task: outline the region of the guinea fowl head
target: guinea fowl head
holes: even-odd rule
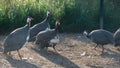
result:
[[[58,33],[59,32],[60,22],[61,21],[56,21],[55,26],[56,26],[55,29]]]
[[[33,19],[32,17],[28,17],[27,19],[27,23],[31,23]]]
[[[47,13],[47,17],[51,16],[52,14],[50,10],[48,10]]]
[[[90,39],[90,37],[89,33],[85,30],[82,34],[84,36]]]
[[[30,24],[33,20],[33,18],[32,17],[28,17],[27,19],[27,23],[30,28]]]
[[[83,35],[86,35],[87,37],[88,33],[86,30],[83,32]]]

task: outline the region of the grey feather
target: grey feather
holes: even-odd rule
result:
[[[51,30],[46,30],[39,33],[36,37],[36,39],[35,44],[39,45],[41,47],[49,47],[49,44],[50,40],[54,38],[57,34],[55,30],[56,29],[49,29]]]
[[[113,38],[113,34],[111,32],[101,29],[97,30],[94,30],[89,34],[90,38],[94,43],[102,45],[111,44],[115,43],[114,42]]]
[[[45,30],[46,28],[50,28],[50,24],[49,26],[50,20],[50,15],[48,15],[47,18],[40,23],[37,24],[30,28],[30,34],[29,41],[35,41],[35,38],[34,37],[41,31]]]
[[[110,32],[106,30],[100,29],[96,30],[93,30],[93,31],[89,33],[90,34],[86,36],[93,41],[93,42],[97,44],[95,47],[95,48],[99,45],[101,45],[102,49],[102,54],[104,51],[104,47],[103,46],[107,44],[114,44],[113,34]]]
[[[60,24],[60,22],[58,21],[56,21],[55,26],[56,26],[55,29],[49,29],[39,32],[36,37],[35,43],[38,47],[43,48],[47,47],[51,47],[51,46],[55,49],[54,45],[55,46],[57,46],[55,45],[59,42],[55,43],[52,43],[53,45],[51,45],[51,41],[51,40],[55,38],[55,36],[57,36],[59,28],[58,30],[58,28]],[[59,39],[59,38],[58,37],[58,39]]]
[[[17,29],[12,32],[5,38],[4,42],[3,46],[4,44],[4,53],[6,53],[10,51],[20,50],[18,49],[22,48],[22,46],[26,43],[28,34],[29,34],[29,25],[28,24],[23,27]]]
[[[114,36],[115,46],[120,46],[120,27],[114,34]]]

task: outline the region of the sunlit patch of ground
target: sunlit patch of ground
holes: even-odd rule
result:
[[[2,53],[2,45],[0,47],[0,68],[14,68],[12,67],[19,68],[120,68],[120,52],[115,49],[113,45],[105,45],[105,50],[104,54],[100,55],[101,53],[101,48],[97,48],[96,50],[93,50],[93,47],[96,45],[89,40],[83,36],[79,34],[60,34],[60,42],[56,47],[56,48],[59,53],[60,54],[56,54],[54,50],[51,48],[48,49],[48,53],[46,50],[43,50],[39,51],[32,47],[36,46],[31,42],[27,43],[26,44],[20,51],[21,55],[23,56],[23,60],[20,60],[20,59],[17,54],[16,51],[12,52],[12,57],[8,57],[7,60]],[[5,37],[6,36],[0,36],[0,43],[2,44]]]

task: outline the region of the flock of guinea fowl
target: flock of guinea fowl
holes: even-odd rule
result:
[[[7,56],[11,54],[11,51],[17,51],[18,55],[20,58],[21,60],[22,58],[20,54],[19,51],[23,46],[26,42],[32,42],[30,41],[34,42],[39,49],[45,49],[49,47],[53,47],[53,49],[57,52],[55,48],[56,44],[57,45],[59,41],[59,34],[58,36],[59,31],[60,21],[56,21],[55,24],[55,28],[53,29],[51,29],[49,24],[51,15],[52,13],[49,11],[47,11],[47,17],[40,23],[33,25],[35,26],[30,27],[30,23],[31,23],[33,19],[32,17],[28,17],[27,20],[27,21],[26,25],[20,28],[18,28],[13,31],[4,39],[3,48],[3,54],[5,54]],[[120,29],[119,29],[114,33],[112,33],[106,30],[100,29],[96,29],[98,30],[94,30],[89,33],[88,34],[85,30],[83,33],[83,35],[90,39],[92,42],[96,43],[96,44],[95,48],[99,46],[103,47],[102,48],[102,54],[104,51],[104,45],[108,44],[112,44],[116,47],[119,46],[120,42]]]

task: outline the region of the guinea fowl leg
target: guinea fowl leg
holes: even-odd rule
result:
[[[102,44],[102,55],[104,51],[104,46]]]
[[[48,47],[45,47],[45,51],[46,49],[47,53],[50,53],[50,50],[49,52]]]
[[[11,52],[7,52],[9,53],[7,54],[11,56]]]
[[[56,49],[54,44],[53,47],[53,48],[58,55],[58,53]]]
[[[98,48],[98,44],[93,48],[95,51],[97,46]]]
[[[48,51],[48,47],[45,47],[45,50]]]
[[[22,61],[22,56],[20,54],[19,50],[17,50],[18,55]]]

